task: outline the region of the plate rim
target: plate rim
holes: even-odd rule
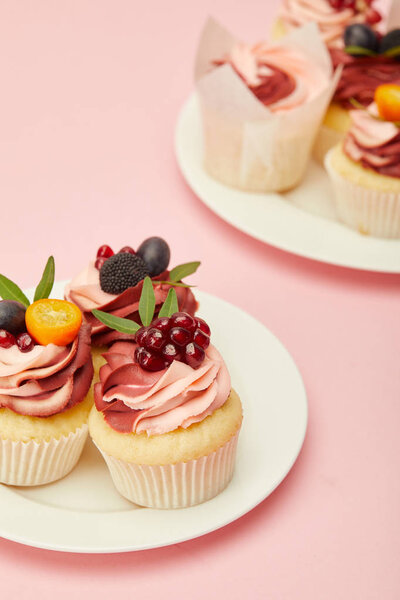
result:
[[[201,537],[226,526],[240,518],[255,508],[273,492],[287,476],[295,463],[301,451],[307,431],[309,410],[306,390],[302,376],[296,363],[286,347],[264,324],[241,308],[228,301],[203,291],[199,291],[200,301],[202,296],[218,303],[222,303],[222,306],[227,305],[240,313],[243,318],[252,321],[255,326],[262,328],[285,356],[285,360],[290,364],[292,376],[296,377],[296,385],[298,389],[296,404],[301,408],[303,423],[299,423],[297,443],[290,460],[284,469],[257,498],[251,497],[252,499],[246,503],[242,504],[238,510],[231,513],[217,524],[212,524],[204,529],[200,533],[179,535],[173,539],[169,539],[166,543],[162,542],[143,544],[138,547],[134,545],[116,547],[104,546],[106,545],[96,547],[79,545],[75,546],[56,543],[46,543],[30,539],[20,534],[14,534],[10,531],[5,531],[3,525],[0,531],[0,537],[28,546],[42,549],[62,552],[88,554],[114,554],[159,548]],[[109,516],[114,513],[99,511],[93,513],[82,511],[72,511],[58,507],[38,503],[13,491],[12,487],[0,484],[0,507],[3,496],[16,495],[23,504],[27,502],[34,504],[38,513],[49,513],[59,514],[61,518],[66,511],[80,514],[105,515]],[[168,511],[161,511],[147,508],[145,512],[168,513]],[[186,511],[194,511],[197,507],[191,507],[186,509],[175,509]],[[66,282],[57,282],[58,287]],[[33,290],[26,290],[27,296]],[[206,506],[206,502],[198,506]]]
[[[226,215],[225,211],[208,199],[206,194],[201,191],[197,180],[193,178],[189,172],[188,165],[181,147],[181,137],[185,129],[185,124],[189,112],[196,103],[196,91],[192,91],[179,110],[174,133],[174,150],[179,169],[186,183],[198,198],[216,215],[231,226],[255,239],[280,250],[323,264],[344,268],[376,273],[395,274],[400,274],[400,259],[397,266],[380,265],[370,266],[360,263],[356,264],[351,259],[347,261],[328,257],[315,256],[311,251],[295,248],[286,241],[279,242],[265,238],[252,227],[247,224],[239,224],[233,219]],[[303,210],[293,204],[293,210],[307,215],[310,220],[319,221],[323,218]],[[399,246],[399,257],[400,255],[400,240],[386,240],[382,238],[369,238],[380,243],[393,243]],[[221,183],[216,182],[227,190],[234,189]],[[253,193],[254,196],[259,197],[263,194]],[[270,194],[279,197],[279,192]],[[337,224],[347,229],[345,225]],[[235,193],[241,190],[234,190]]]

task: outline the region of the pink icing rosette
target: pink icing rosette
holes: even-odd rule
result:
[[[124,318],[129,318],[140,323],[138,311],[140,297],[143,285],[143,281],[119,294],[115,295],[104,292],[100,287],[99,270],[95,268],[93,261],[67,285],[64,293],[65,299],[77,305],[83,313],[85,320],[92,325],[92,344],[98,346],[107,345],[117,340],[131,339],[131,336],[112,330],[96,319],[91,313],[94,308]],[[198,305],[190,288],[175,287],[178,301],[179,309],[192,315],[196,312]],[[170,285],[161,283],[154,286],[154,290],[156,302],[156,314],[168,295]],[[169,271],[165,271],[152,280],[167,281],[169,276]]]
[[[56,414],[73,407],[85,397],[90,387],[93,375],[93,368],[90,347],[90,324],[83,324],[78,335],[69,346],[58,346],[51,344],[45,346],[37,345],[28,353],[22,353],[16,345],[6,349],[0,347],[0,407],[6,407],[21,415],[27,415],[37,417],[46,417]]]
[[[95,385],[95,402],[97,410],[102,412],[107,423],[115,430],[124,433],[132,432],[139,433],[146,432],[148,436],[161,434],[175,430],[179,427],[186,428],[193,424],[201,421],[223,405],[229,396],[231,385],[229,373],[221,356],[214,346],[210,346],[206,351],[206,357],[202,365],[197,370],[179,361],[173,361],[169,368],[156,372],[145,371],[134,362],[135,342],[116,342],[104,356],[107,362],[100,370],[100,382]]]

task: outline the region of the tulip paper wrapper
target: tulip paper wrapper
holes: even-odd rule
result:
[[[318,66],[326,79],[326,83],[315,97],[293,109],[274,113],[261,103],[229,64],[215,67],[212,62],[229,54],[238,41],[213,19],[209,19],[204,28],[198,48],[195,69],[195,77],[203,124],[204,166],[212,176],[226,184],[250,191],[281,191],[292,188],[300,182],[304,174],[315,137],[340,76],[340,69],[333,75],[330,57],[320,37],[317,26],[312,23],[294,31],[274,45],[289,47],[299,51],[314,64]]]

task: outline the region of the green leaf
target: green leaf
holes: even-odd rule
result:
[[[353,56],[374,56],[372,57],[378,56],[378,53],[372,50],[358,46],[351,46],[351,45],[344,48],[345,52]]]
[[[173,314],[179,310],[177,296],[174,288],[170,288],[166,299],[161,308],[159,312],[159,317],[169,317]]]
[[[367,107],[366,107],[362,104],[356,99],[354,98],[350,98],[349,101],[356,109],[361,110],[367,111]]]
[[[132,320],[119,317],[96,309],[92,309],[92,314],[101,322],[105,325],[114,330],[118,331],[122,333],[130,334],[134,334],[142,327]]]
[[[34,301],[40,300],[41,299],[48,298],[50,294],[53,287],[55,275],[55,268],[54,257],[50,256],[47,262],[41,279],[35,290]]]
[[[172,281],[168,281],[154,280],[153,283],[153,285],[160,284],[166,284],[170,286],[188,288],[192,288],[197,286],[185,284],[181,282]]]
[[[0,274],[0,296],[5,300],[13,300],[23,303],[27,308],[30,304],[30,302],[26,296],[18,286],[13,282],[5,276]]]
[[[200,261],[193,261],[195,262],[184,263],[186,264],[179,265],[172,269],[170,273],[170,280],[173,282],[180,282],[183,278],[188,276],[195,272],[201,264]]]
[[[144,280],[141,295],[139,302],[139,314],[142,322],[144,326],[149,326],[153,318],[155,309],[155,296],[152,281],[149,276],[146,276]]]
[[[399,56],[400,54],[400,46],[396,46],[387,50],[383,53],[385,56],[392,57]]]

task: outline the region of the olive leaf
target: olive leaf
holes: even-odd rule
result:
[[[129,319],[122,318],[96,309],[92,309],[92,314],[102,323],[110,328],[125,334],[135,334],[141,327],[140,325],[133,321]]]
[[[169,317],[173,314],[179,310],[177,296],[175,290],[172,288],[170,288],[167,297],[162,306],[159,312],[159,317]]]
[[[139,314],[142,322],[144,326],[149,326],[153,318],[155,309],[155,296],[152,281],[149,276],[146,276],[143,282],[143,286],[139,303]]]
[[[27,307],[30,305],[30,302],[26,296],[19,287],[19,286],[3,275],[0,274],[0,296],[5,300],[13,300],[17,301],[21,303]]]
[[[201,263],[200,261],[195,261],[176,266],[170,272],[170,278],[171,282],[180,282],[183,278],[188,276],[197,271],[197,270]]]
[[[55,274],[55,266],[54,257],[50,256],[47,262],[40,281],[36,288],[34,296],[34,302],[41,299],[48,298],[52,290],[54,284]]]

